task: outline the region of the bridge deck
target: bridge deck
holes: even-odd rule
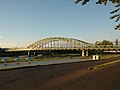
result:
[[[9,52],[10,51],[30,51],[43,50],[43,51],[46,50],[111,50],[112,51],[113,50],[120,51],[120,47],[112,47],[114,48],[106,47],[86,47],[82,48],[23,48],[11,49],[5,50]]]

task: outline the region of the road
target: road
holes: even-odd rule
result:
[[[62,64],[51,65],[34,67],[24,68],[20,69],[16,69],[4,71],[0,71],[0,90],[120,90],[120,63],[115,64],[102,69],[94,70],[89,70],[87,69],[88,67],[96,65],[107,62],[120,59],[120,57],[116,58],[115,58],[107,60],[96,61],[82,62],[78,62]]]

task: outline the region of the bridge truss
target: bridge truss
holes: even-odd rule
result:
[[[30,55],[30,52],[34,52],[34,53],[38,51],[42,52],[43,51],[47,51],[54,50],[52,51],[57,50],[78,50],[82,51],[82,56],[88,56],[89,54],[90,49],[92,52],[92,50],[96,50],[100,51],[99,50],[111,52],[113,51],[118,52],[120,51],[120,46],[110,45],[96,45],[80,40],[72,38],[56,37],[49,37],[51,38],[47,38],[39,40],[24,48],[11,48],[5,51],[8,52],[28,52],[28,55]]]
[[[36,49],[51,48],[82,48],[89,47],[93,46],[93,45],[84,41],[76,39],[70,38],[56,37],[52,37],[48,38],[42,39],[38,41],[33,43],[26,48]]]

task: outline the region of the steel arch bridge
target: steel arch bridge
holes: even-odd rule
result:
[[[89,43],[84,41],[72,38],[57,37],[50,37],[48,38],[42,39],[38,41],[33,43],[26,48],[35,49],[43,49],[48,48],[52,49],[59,48],[81,48],[90,47],[93,45]]]
[[[89,56],[89,51],[100,50],[108,52],[116,51],[114,52],[120,52],[120,46],[110,45],[96,45],[80,40],[72,38],[56,37],[48,37],[50,38],[46,38],[39,40],[24,48],[11,48],[5,51],[8,52],[13,53],[13,55],[15,51],[15,53],[20,52],[27,52],[29,57],[30,53],[42,52],[59,50],[80,50],[82,54],[80,55],[85,56]]]

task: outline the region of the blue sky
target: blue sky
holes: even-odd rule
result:
[[[93,43],[98,40],[98,41],[105,40],[103,39],[114,41],[117,37],[119,40],[120,36],[120,31],[118,31],[114,30],[114,27],[117,23],[114,22],[114,20],[109,20],[110,16],[109,12],[113,10],[114,10],[114,6],[111,4],[106,5],[108,6],[100,5],[96,5],[93,1],[93,0],[87,4],[88,5],[83,6],[80,4],[74,4],[74,0],[0,0],[0,45],[5,44],[3,45],[13,46],[11,45],[25,46],[30,44],[35,41],[42,39],[42,38],[51,37],[57,36],[74,38],[87,41],[87,42],[92,43]]]

